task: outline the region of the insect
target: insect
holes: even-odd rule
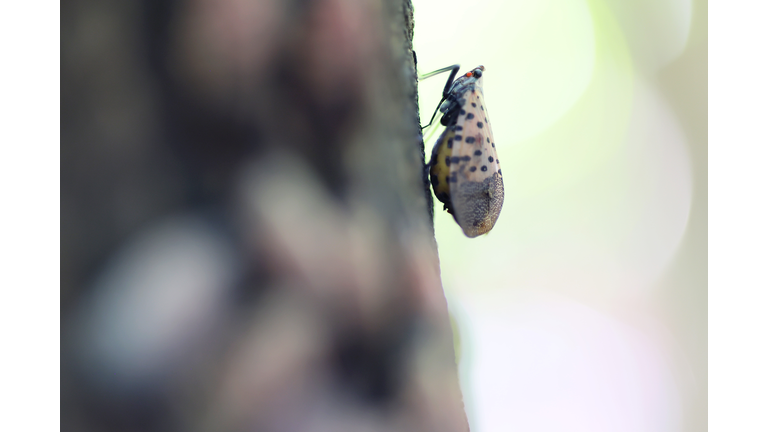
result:
[[[444,72],[451,71],[440,103],[427,126],[431,125],[438,111],[443,113],[439,123],[446,126],[434,146],[429,164],[430,178],[435,195],[444,205],[444,209],[452,215],[467,237],[473,238],[489,232],[495,225],[503,205],[504,189],[499,161],[483,95],[482,78],[485,68],[479,66],[455,79],[460,65],[455,65],[426,74],[422,79]]]

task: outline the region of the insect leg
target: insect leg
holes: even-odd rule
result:
[[[442,104],[445,99],[445,97],[443,97],[438,104],[436,108],[431,117],[430,122],[426,125],[421,127],[422,130],[429,127],[432,124],[437,112],[439,108]]]
[[[456,64],[456,65],[449,66],[426,74],[419,77],[421,79],[425,79],[451,70],[451,74],[450,74],[443,91],[443,95],[428,124],[422,127],[422,129],[429,127],[432,123],[434,119],[439,108],[448,96],[451,85],[453,82],[455,77],[459,70],[460,65]]]

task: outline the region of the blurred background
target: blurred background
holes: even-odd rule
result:
[[[451,216],[435,205],[435,223],[443,285],[458,332],[457,347],[463,392],[472,431],[706,431],[707,427],[707,2],[687,0],[541,0],[536,2],[479,0],[473,2],[416,0],[414,46],[421,74],[458,62],[464,71],[481,64],[486,67],[484,94],[505,177],[505,204],[493,232],[477,239],[465,238]],[[439,100],[445,78],[440,76],[419,82],[421,118],[429,118]],[[424,144],[430,149],[437,135]]]

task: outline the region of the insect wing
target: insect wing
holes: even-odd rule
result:
[[[467,90],[461,99],[464,101],[454,126],[447,126],[454,134],[451,147],[450,181],[450,200],[456,220],[468,237],[475,237],[488,232],[493,228],[500,213],[504,197],[504,190],[500,166],[483,96],[481,76],[476,82],[474,88]]]

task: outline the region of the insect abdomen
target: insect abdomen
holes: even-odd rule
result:
[[[445,208],[449,213],[453,213],[450,196],[450,185],[451,179],[450,164],[450,160],[452,152],[447,143],[452,142],[454,135],[448,128],[441,134],[433,149],[430,164],[430,178],[435,195],[440,201],[444,203]]]

